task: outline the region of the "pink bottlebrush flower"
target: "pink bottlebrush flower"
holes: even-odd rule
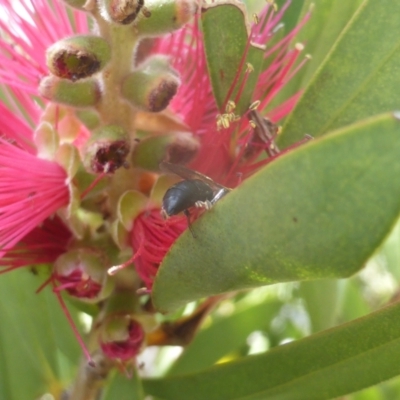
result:
[[[165,54],[171,56],[173,65],[179,73],[182,83],[177,94],[170,103],[170,108],[180,116],[200,143],[198,154],[189,165],[190,168],[209,176],[217,182],[228,187],[234,188],[243,180],[273,159],[264,157],[260,162],[260,155],[269,149],[274,139],[258,143],[251,153],[251,157],[245,157],[246,153],[253,142],[254,131],[249,125],[249,114],[245,114],[222,129],[217,122],[220,112],[213,96],[211,83],[208,74],[203,41],[197,17],[192,24],[187,24],[183,29],[157,41],[151,52]],[[163,223],[156,209],[142,214],[136,218],[131,234],[131,241],[135,256],[135,268],[148,289],[150,289],[160,263],[172,244],[187,227],[186,219],[182,217],[174,217]],[[259,101],[258,109],[267,110],[269,104],[282,88],[294,75],[305,61],[297,62],[303,45],[297,45],[292,49],[290,45],[294,37],[308,19],[308,14],[295,29],[271,48],[267,47],[264,58],[274,59],[260,75],[253,96],[253,101]],[[249,41],[260,44],[266,45],[271,38],[290,2],[290,0],[276,13],[273,4],[267,4],[259,17],[258,23],[252,26]],[[277,123],[291,111],[300,95],[298,92],[278,107],[267,112],[272,124]],[[228,101],[235,88],[239,88],[234,103],[238,101],[245,84],[246,74],[243,82],[239,82],[240,69],[228,95],[224,106],[228,106]],[[245,68],[245,56],[241,68]]]
[[[43,260],[37,249],[51,247],[48,239],[41,234],[35,237],[36,243],[30,241],[29,231],[44,233],[40,224],[59,209],[68,205],[70,198],[66,171],[55,162],[44,160],[36,156],[37,149],[33,140],[34,128],[43,112],[32,95],[36,95],[39,81],[47,72],[45,57],[46,48],[58,39],[80,31],[84,32],[88,30],[87,19],[84,14],[76,11],[69,11],[59,2],[53,2],[50,7],[47,0],[24,0],[17,3],[10,0],[1,1],[0,29],[5,33],[0,39],[0,82],[3,82],[2,90],[7,99],[7,106],[0,102],[0,112],[2,116],[0,123],[0,207],[0,257],[7,253],[7,258],[2,260],[2,266],[12,257],[11,265],[22,265],[24,258],[27,262],[35,260],[34,253],[38,260]],[[32,257],[22,256],[24,249],[33,249]],[[65,235],[65,228],[59,231],[59,242]],[[50,254],[54,254],[51,250],[46,259],[54,261]],[[16,260],[16,253],[21,254],[21,259]]]
[[[67,10],[66,6],[60,1],[55,1],[50,3],[46,0],[23,0],[16,2],[12,0],[3,0],[0,5],[1,14],[0,21],[0,29],[7,34],[0,39],[0,81],[4,82],[10,87],[22,89],[21,93],[37,94],[38,85],[41,78],[48,73],[45,58],[46,49],[56,41],[79,32],[88,33],[88,21],[85,14],[71,9]]]
[[[143,212],[135,219],[131,237],[131,245],[135,252],[135,267],[138,274],[145,284],[147,288],[151,288],[153,280],[156,275],[158,268],[166,253],[179,235],[186,229],[187,225],[186,218],[178,216],[173,217],[165,221],[160,214],[160,209],[155,209]]]
[[[13,270],[20,267],[24,267],[28,265],[49,264],[55,262],[60,255],[67,251],[68,245],[72,237],[71,233],[62,222],[61,219],[55,216],[46,219],[43,223],[36,227],[30,232],[15,246],[0,259],[0,267],[8,267],[1,270],[1,273]]]
[[[271,140],[255,141],[248,113],[218,125],[219,113],[234,113],[234,107],[228,112],[230,102],[237,103],[246,84],[247,72],[243,81],[239,78],[245,65],[245,58],[224,104],[223,110],[218,110],[208,75],[202,37],[197,16],[194,22],[180,30],[156,40],[152,52],[171,56],[173,68],[154,57],[149,64],[154,75],[141,92],[136,81],[141,74],[140,65],[131,66],[134,39],[126,60],[116,67],[115,59],[105,57],[105,71],[99,70],[80,81],[61,78],[46,66],[45,52],[54,42],[78,33],[88,33],[87,13],[69,9],[61,1],[41,0],[5,0],[0,3],[0,29],[5,33],[0,40],[0,78],[7,106],[0,104],[0,111],[4,117],[0,121],[0,264],[4,271],[37,263],[53,264],[49,281],[65,312],[88,359],[90,355],[78,334],[60,294],[63,289],[76,297],[97,301],[104,286],[103,278],[109,264],[122,255],[118,251],[126,246],[126,232],[130,229],[129,244],[133,249],[136,271],[147,288],[151,287],[159,266],[168,250],[187,226],[186,217],[176,216],[164,221],[154,204],[139,213],[132,223],[123,219],[124,205],[121,200],[126,192],[137,192],[145,198],[152,190],[140,188],[140,177],[143,172],[122,161],[116,165],[128,167],[126,171],[104,169],[104,174],[92,180],[86,176],[78,156],[71,165],[82,174],[73,179],[58,163],[38,157],[41,138],[46,145],[46,132],[34,138],[39,122],[49,125],[56,141],[81,151],[82,159],[86,156],[84,145],[88,138],[96,140],[96,132],[108,124],[126,130],[126,144],[134,137],[134,128],[142,110],[148,113],[160,110],[149,106],[149,92],[162,107],[170,101],[180,81],[179,91],[170,103],[170,111],[179,116],[199,144],[197,155],[188,166],[209,176],[217,182],[233,188],[270,160],[258,157],[272,145]],[[300,48],[289,49],[292,39],[305,21],[307,16],[294,31],[266,51],[265,57],[274,61],[260,74],[252,101],[259,101],[259,109],[268,109],[269,103],[302,65],[297,62]],[[131,315],[137,309],[102,320],[100,346],[107,357],[124,361],[136,356],[143,344],[145,335],[142,326]],[[289,2],[277,13],[271,4],[267,4],[258,24],[252,27],[249,41],[266,45]],[[65,107],[37,101],[39,82],[47,82],[40,91],[46,98],[62,102],[65,88],[74,90],[82,84],[89,84],[85,103],[79,94]],[[99,237],[106,240],[100,241],[107,256],[96,264],[69,257],[73,251],[94,247]],[[297,94],[269,113],[269,117],[275,124],[289,113],[298,98]],[[89,109],[99,117],[89,130],[83,128],[77,117]],[[70,204],[71,214],[66,217],[71,233],[54,214]],[[118,43],[102,39],[109,48],[108,56],[117,49],[122,56]],[[99,34],[106,37],[108,20],[104,17]],[[93,18],[102,18],[108,11],[95,8]],[[161,70],[164,74],[161,85],[153,87]],[[195,7],[185,7],[188,19]],[[162,90],[168,82],[172,82],[173,90]],[[144,21],[137,24],[138,30],[147,28]],[[101,178],[104,187],[93,189]],[[138,40],[143,37],[134,38],[136,30],[131,29],[132,38]],[[120,247],[111,244],[111,236]],[[121,288],[117,284],[114,294]],[[98,2],[90,2],[94,8]],[[117,98],[122,92],[124,99]],[[74,230],[76,222],[80,229]],[[195,219],[199,211],[192,214]]]
[[[61,208],[68,205],[70,195],[67,183],[67,175],[64,169],[57,163],[41,159],[30,153],[3,139],[0,142],[0,257],[12,249],[16,244],[51,215]]]

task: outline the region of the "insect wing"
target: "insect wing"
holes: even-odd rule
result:
[[[163,172],[172,173],[177,175],[186,180],[192,180],[197,179],[202,181],[206,183],[210,186],[215,190],[226,189],[227,192],[231,190],[217,183],[207,176],[196,171],[190,169],[182,165],[175,164],[164,161],[160,163],[160,168]]]

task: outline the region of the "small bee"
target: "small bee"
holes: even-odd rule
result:
[[[195,236],[191,228],[189,208],[193,207],[209,209],[221,198],[232,190],[215,182],[210,178],[196,171],[187,168],[181,165],[163,162],[159,165],[162,171],[175,174],[184,179],[169,188],[166,192],[163,198],[162,203],[161,213],[164,218],[179,214],[182,211],[187,218],[190,231],[195,238]]]

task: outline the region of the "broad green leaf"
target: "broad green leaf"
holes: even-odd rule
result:
[[[343,31],[339,39],[310,83],[295,109],[284,126],[282,135],[279,140],[279,144],[284,147],[302,138],[306,133],[316,137],[324,134],[329,131],[381,112],[391,111],[398,108],[398,92],[400,88],[400,75],[397,68],[400,63],[400,40],[398,18],[400,11],[400,3],[387,0],[381,1],[366,1]]]
[[[400,304],[395,304],[345,325],[316,334],[304,339],[277,347],[261,355],[253,356],[234,362],[217,365],[199,373],[161,379],[144,381],[144,389],[150,394],[161,397],[166,400],[186,400],[189,392],[191,400],[266,400],[321,400],[332,399],[373,385],[400,374],[400,366],[398,359],[400,348]]]
[[[311,18],[293,39],[293,44],[300,42],[305,44],[304,54],[310,54],[311,58],[292,79],[279,93],[271,105],[273,107],[281,103],[291,95],[299,90],[304,89],[334,44],[338,37],[350,20],[362,2],[362,0],[356,0],[344,2],[328,0],[307,0],[303,2],[295,0],[288,8],[283,17],[283,21],[287,27],[292,28],[311,10]],[[303,8],[299,18],[298,14],[298,9],[303,3]],[[284,30],[287,34],[288,29]]]
[[[247,57],[243,59],[248,41],[249,26],[245,18],[245,6],[239,3],[223,2],[225,3],[212,3],[202,6],[202,26],[207,63],[214,95],[218,106],[221,112],[225,113],[224,106],[226,100],[235,100],[237,90],[241,85],[246,69],[246,62],[250,63],[255,70],[249,75],[236,107],[235,114],[241,114],[248,108],[252,101],[252,95],[261,69],[264,51],[258,46],[251,45],[248,50]],[[227,99],[230,89],[240,68],[239,78],[235,85],[235,89]]]
[[[79,354],[79,347],[65,318],[55,296],[47,290],[35,295],[35,291],[41,283],[39,279],[27,270],[13,271],[0,277],[0,313],[1,317],[0,332],[0,389],[5,399],[24,399],[37,398],[45,393],[62,386],[65,380],[71,379],[72,370],[71,366],[77,362]]]
[[[107,387],[102,395],[101,400],[144,400],[144,395],[141,383],[139,378],[136,373],[131,377],[127,377],[118,372],[116,372],[108,383]]]
[[[217,206],[193,224],[197,239],[186,233],[181,236],[167,254],[159,270],[154,283],[153,300],[157,308],[163,311],[171,311],[192,300],[219,293],[261,286],[278,282],[327,278],[347,277],[361,268],[392,228],[400,213],[400,156],[400,122],[391,115],[384,115],[351,126],[304,145],[278,158],[223,198]]]
[[[234,313],[230,316],[219,319],[213,323],[210,327],[200,331],[196,336],[193,342],[186,348],[184,352],[174,364],[169,372],[169,375],[177,375],[181,373],[189,373],[203,369],[212,365],[225,355],[237,349],[245,343],[246,339],[252,332],[262,329],[268,329],[272,319],[274,318],[282,305],[280,301],[274,300],[270,300],[260,304]]]
[[[381,391],[376,387],[374,387],[362,391],[357,393],[353,395],[351,400],[384,400],[384,396],[383,398]]]
[[[306,52],[311,54],[312,58],[301,73],[303,85],[309,81],[338,38],[357,10],[364,0],[355,0],[347,2],[340,2],[329,0],[319,0],[317,3],[311,0],[307,0],[303,8],[303,16],[311,10],[311,18],[299,33],[295,40],[306,43]]]

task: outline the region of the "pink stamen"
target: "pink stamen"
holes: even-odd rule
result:
[[[85,197],[86,197],[89,192],[94,189],[94,187],[108,174],[104,173],[102,173],[98,175],[97,176],[93,181],[82,193],[80,197],[82,201]]]
[[[57,291],[53,289],[53,291],[55,294],[66,317],[81,348],[87,360],[89,365],[93,367],[96,365],[91,356],[85,344],[69,311],[65,304],[64,300],[62,298],[61,294]],[[55,283],[53,278],[52,282],[55,289]]]
[[[245,48],[234,79],[227,94],[223,104],[222,111],[223,113],[226,108],[227,104],[230,99],[239,79],[246,61],[248,52],[250,47],[252,34],[251,36],[251,33],[247,39],[247,40]]]
[[[119,271],[134,263],[133,262],[140,256],[140,246],[139,249],[130,259],[123,263],[119,265],[113,266],[108,269],[107,272],[110,276],[114,275]]]

